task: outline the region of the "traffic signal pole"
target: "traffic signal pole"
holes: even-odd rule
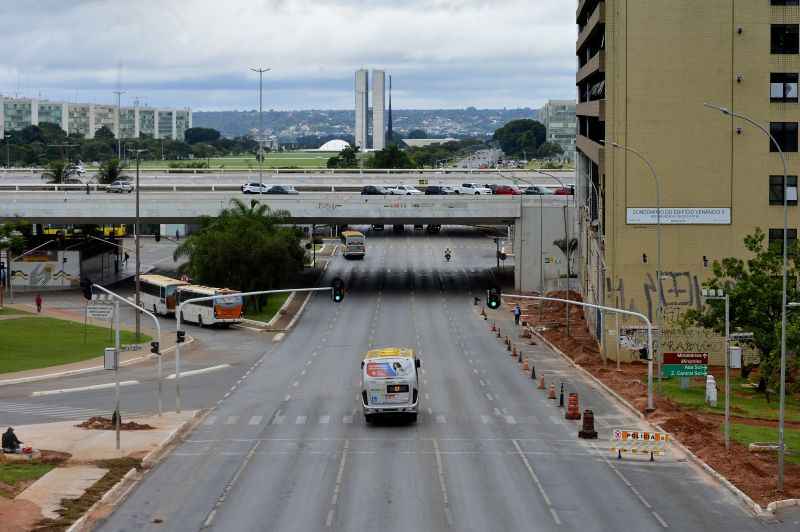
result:
[[[187,304],[208,301],[213,301],[224,298],[263,295],[282,293],[301,292],[314,292],[331,291],[332,295],[336,295],[337,290],[342,290],[340,293],[343,296],[343,283],[339,278],[333,280],[332,286],[311,288],[286,289],[232,293],[188,299],[179,303],[175,312],[176,325],[175,368],[176,396],[176,414],[181,412],[180,369],[180,347],[185,339],[185,332],[181,330],[182,314],[183,306]],[[333,297],[334,302],[340,302],[341,298],[337,299]]]

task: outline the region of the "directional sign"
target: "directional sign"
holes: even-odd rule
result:
[[[95,303],[87,306],[87,316],[93,319],[102,320],[108,320],[112,318],[114,307],[106,304],[99,304]]]
[[[675,376],[684,377],[706,376],[708,372],[708,353],[690,352],[666,352],[663,354],[662,377],[671,377]]]

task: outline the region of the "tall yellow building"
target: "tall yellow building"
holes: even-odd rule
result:
[[[580,0],[577,7],[578,106],[577,166],[580,189],[587,206],[581,219],[584,288],[587,300],[636,310],[655,317],[660,283],[665,307],[688,308],[701,306],[700,287],[710,273],[712,261],[728,256],[745,256],[743,237],[760,226],[771,240],[782,240],[783,167],[767,136],[753,126],[704,107],[704,102],[714,103],[748,116],[768,127],[786,153],[789,165],[790,239],[796,239],[798,150],[798,75],[800,71],[800,7],[797,0]],[[662,278],[657,280],[656,183],[645,163],[632,152],[611,146],[613,142],[636,150],[652,163],[661,184]],[[616,350],[614,319],[589,316],[608,353]]]

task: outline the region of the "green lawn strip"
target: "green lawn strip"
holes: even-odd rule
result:
[[[778,414],[778,399],[777,394],[772,394],[768,404],[764,395],[753,388],[742,387],[747,381],[738,377],[731,377],[731,415],[740,417],[770,420],[777,420]],[[716,408],[705,404],[705,378],[699,378],[691,379],[689,390],[680,389],[680,378],[676,377],[662,380],[662,393],[667,397],[688,408],[702,412],[724,414],[724,404],[725,398],[723,378],[717,379],[718,397]],[[787,395],[786,408],[786,419],[790,421],[800,421],[800,401]]]
[[[0,464],[0,482],[14,488],[18,483],[26,481],[33,481],[43,476],[56,466],[52,464],[45,464],[37,462],[11,462]],[[10,493],[6,493],[4,489],[0,489],[0,496],[13,496],[17,494],[19,490],[14,490]]]
[[[46,367],[76,362],[102,356],[105,347],[113,346],[114,341],[109,329],[90,325],[86,326],[86,336],[84,340],[84,325],[81,323],[51,318],[41,318],[32,317],[0,321],[0,338],[4,338],[0,345],[0,374]],[[127,331],[121,331],[121,344],[135,344],[135,334]],[[140,343],[150,342],[150,337],[142,334]]]
[[[30,315],[31,313],[29,312],[9,307],[0,308],[0,316],[9,315]]]
[[[777,443],[778,439],[778,435],[777,428],[760,426],[756,426],[738,423],[731,423],[731,435],[732,439],[746,446],[752,443],[758,442],[763,443]],[[786,428],[784,432],[785,443],[786,449],[794,454],[786,454],[786,461],[791,463],[800,464],[800,429],[796,429]]]
[[[245,313],[245,317],[252,320],[265,322],[269,322],[275,315],[288,298],[291,293],[282,293],[278,294],[269,295],[266,305],[262,307],[261,312],[255,312],[254,309]]]

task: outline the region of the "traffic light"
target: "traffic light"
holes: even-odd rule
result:
[[[151,353],[155,354],[159,354],[159,342],[157,341],[152,341],[150,345],[151,345]]]
[[[642,360],[649,360],[648,349],[647,347],[643,347],[639,349],[639,358]]]
[[[90,301],[92,300],[92,282],[87,278],[83,278],[80,282],[80,287],[82,291],[84,298]]]
[[[335,303],[338,303],[342,301],[344,296],[344,282],[339,278],[335,278],[332,282],[332,298]]]
[[[487,306],[491,309],[497,309],[501,306],[501,301],[500,290],[497,288],[492,288],[487,291]]]
[[[185,331],[181,330],[178,330],[177,333],[176,342],[179,343],[184,343],[185,341]]]

